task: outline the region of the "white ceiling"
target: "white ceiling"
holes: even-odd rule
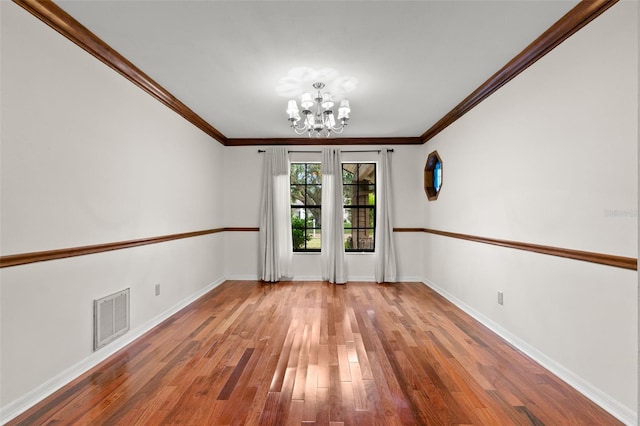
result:
[[[357,78],[358,86],[348,94],[352,109],[351,120],[344,137],[394,137],[419,136],[572,8],[578,0],[496,1],[172,1],[164,0],[126,1],[74,1],[55,2],[100,38],[142,70],[228,138],[275,138],[295,136],[289,128],[285,111],[288,100],[275,92],[279,81],[294,67],[332,68],[342,75]]]

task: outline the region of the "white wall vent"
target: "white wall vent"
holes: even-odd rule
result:
[[[129,305],[130,293],[128,288],[100,299],[94,300],[94,351],[104,346],[118,337],[126,333],[129,329],[130,324],[129,313]]]

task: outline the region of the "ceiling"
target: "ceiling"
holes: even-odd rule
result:
[[[280,96],[275,89],[294,67],[307,67],[315,71],[330,67],[342,77],[350,77],[358,83],[348,95],[352,111],[345,137],[417,137],[428,129],[578,3],[574,0],[502,1],[199,1],[144,0],[140,1],[67,1],[57,0],[59,6],[163,87],[227,138],[288,138],[296,136],[289,127],[285,111],[288,98]],[[306,90],[312,91],[310,79]]]

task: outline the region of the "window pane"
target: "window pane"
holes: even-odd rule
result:
[[[375,228],[375,208],[371,207],[366,207],[368,208],[362,208],[360,213],[360,217],[365,220],[364,221],[364,225],[362,221],[363,220],[361,220],[360,225],[361,227],[374,228]]]
[[[306,205],[321,205],[321,199],[322,194],[321,185],[307,185],[307,190]]]
[[[291,186],[291,204],[294,205],[303,205],[305,201],[305,185],[293,184]]]
[[[305,237],[306,233],[305,226],[306,222],[304,218],[304,209],[298,208],[292,208],[291,218],[292,230],[292,245],[294,250],[304,249],[306,241]]]
[[[305,183],[306,177],[305,169],[305,164],[295,163],[291,163],[290,168],[290,179],[292,184]]]
[[[375,228],[375,209],[372,205],[372,207],[346,207],[344,210],[345,215],[345,219],[344,223],[345,228]]]
[[[343,204],[348,205],[354,204],[353,198],[355,197],[355,191],[356,187],[353,185],[343,185],[343,197],[344,199]]]
[[[320,228],[321,226],[321,212],[320,208],[307,208],[306,210],[308,222],[307,226],[311,228]]]
[[[305,213],[304,208],[292,208],[291,211],[291,219],[292,227],[295,228],[304,228],[305,226]]]
[[[361,205],[373,205],[375,201],[375,185],[364,184],[360,184],[358,187],[357,199],[355,200],[354,204]]]
[[[376,195],[375,194],[375,189],[374,191],[368,194],[368,203],[366,204],[370,205],[375,206]]]
[[[362,182],[375,183],[375,164],[371,163],[359,164],[358,177],[358,182]]]
[[[360,209],[356,208],[348,208],[347,211],[347,216],[349,217],[351,224],[353,228],[357,228],[363,226],[364,226],[364,224],[360,225]]]
[[[358,228],[372,228],[376,226],[375,220],[374,211],[373,207],[365,207],[358,209]]]
[[[292,228],[292,246],[293,250],[300,250],[305,248],[305,244],[306,242],[304,237],[306,231],[303,229]]]
[[[349,229],[350,230],[345,229],[344,234],[344,246],[345,250],[349,250],[354,248],[353,243],[352,231]]]
[[[353,224],[353,209],[351,208],[344,208],[343,216],[344,218],[344,228],[351,228],[355,226],[357,226]]]
[[[372,229],[359,229],[357,230],[353,230],[352,237],[354,249],[365,250],[374,250],[373,239],[374,233]]]
[[[321,248],[321,231],[318,229],[308,229],[307,232],[307,249],[316,250],[322,249]]]
[[[349,184],[354,183],[356,178],[357,164],[349,163],[343,163],[343,184]]]
[[[322,183],[321,164],[307,164],[307,173],[306,182],[309,184],[316,184],[320,185]]]

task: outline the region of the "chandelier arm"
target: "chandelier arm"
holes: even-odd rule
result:
[[[297,126],[296,125],[292,123],[290,127],[297,131],[301,130],[303,131],[307,129],[307,125]]]

